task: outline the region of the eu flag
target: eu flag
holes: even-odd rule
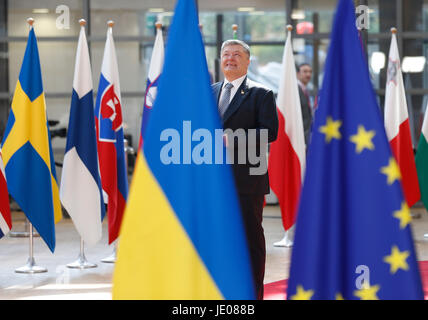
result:
[[[340,0],[336,13],[325,71],[324,82],[319,105],[313,126],[312,140],[308,154],[306,175],[302,191],[296,228],[295,241],[292,257],[288,290],[288,299],[361,299],[365,300],[388,299],[423,299],[423,292],[411,232],[411,216],[402,192],[400,171],[390,149],[369,75],[367,65],[361,49],[355,22],[355,9],[351,0]]]

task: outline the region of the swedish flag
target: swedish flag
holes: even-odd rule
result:
[[[367,64],[362,52],[355,23],[355,9],[351,0],[341,0],[336,13],[319,106],[316,114],[307,161],[307,169],[301,196],[296,228],[295,245],[293,249],[288,291],[288,299],[360,299],[364,300],[387,299],[423,299],[423,292],[411,232],[411,216],[402,192],[400,170],[391,152],[369,75]]]
[[[36,36],[33,28],[31,28],[21,69],[15,91],[2,145],[2,151],[9,192],[18,204],[44,240],[53,253],[55,246],[55,233],[54,224],[62,218],[61,208],[53,155],[50,139],[42,81],[40,64]]]

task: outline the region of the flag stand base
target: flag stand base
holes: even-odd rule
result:
[[[293,226],[288,230],[286,231],[284,236],[282,240],[274,243],[273,246],[276,247],[288,247],[286,248],[292,247],[294,243],[293,242],[292,238],[291,233],[294,228],[294,226]]]
[[[33,240],[33,227],[32,223],[29,223],[29,229],[28,227],[29,233],[29,257],[26,265],[22,267],[15,269],[16,274],[17,273],[30,274],[42,273],[47,272],[47,269],[43,267],[39,266],[37,266],[34,259]]]
[[[97,265],[88,261],[85,256],[84,251],[84,242],[82,238],[81,237],[81,241],[80,252],[77,260],[73,262],[66,265],[68,268],[77,269],[83,270],[84,269],[95,268],[98,266]]]
[[[116,247],[115,245],[113,253],[109,256],[101,260],[101,262],[106,263],[115,263],[116,261]]]
[[[66,265],[68,268],[77,269],[83,269],[96,268],[97,266],[97,265],[86,260],[85,256],[83,256],[83,257],[79,255],[78,259],[75,261]]]
[[[33,257],[29,257],[29,258],[26,265],[22,267],[15,269],[16,274],[17,273],[30,274],[43,273],[47,272],[47,269],[43,267],[39,266],[36,265]]]

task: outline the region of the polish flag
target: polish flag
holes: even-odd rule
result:
[[[413,206],[420,198],[420,192],[411,137],[408,113],[405,93],[396,36],[393,32],[390,46],[385,97],[385,126],[388,139],[393,153],[400,168],[402,179],[401,180],[405,198],[409,207]]]
[[[284,51],[282,65],[282,73],[280,78],[279,89],[277,100],[277,107],[279,123],[279,130],[277,140],[271,144],[270,150],[268,171],[271,188],[277,197],[279,201],[284,229],[288,231],[295,223],[302,183],[304,175],[306,158],[305,153],[305,148],[304,131],[295,65],[291,40],[291,32],[289,31]]]

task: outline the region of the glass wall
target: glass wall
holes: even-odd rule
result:
[[[3,133],[11,99],[17,80],[25,48],[28,32],[27,17],[32,16],[35,20],[34,26],[38,38],[43,80],[49,118],[67,124],[76,47],[79,30],[78,19],[83,17],[88,21],[87,32],[91,53],[94,94],[97,90],[108,20],[115,20],[113,31],[116,45],[121,84],[126,134],[132,136],[134,149],[138,140],[146,78],[156,30],[154,25],[156,21],[162,20],[165,42],[168,38],[168,30],[172,20],[175,0],[125,0],[121,1],[99,0],[63,0],[59,2],[54,0],[0,0],[0,66],[2,73],[0,84],[0,137]],[[317,95],[322,82],[336,0],[246,0],[220,1],[198,0],[199,17],[206,49],[207,62],[213,81],[223,79],[219,67],[219,46],[222,41],[233,37],[232,24],[238,25],[237,37],[251,44],[252,56],[249,76],[277,91],[279,72],[286,35],[286,24],[293,24],[293,44],[296,63],[310,63],[313,68],[313,77],[310,86],[313,97]],[[390,27],[398,27],[398,43],[401,56],[428,56],[428,0],[354,0],[356,5],[368,5],[369,28],[361,33],[374,86],[379,96],[379,105],[383,108],[386,74],[386,66],[390,42]],[[421,121],[428,99],[428,71],[425,63],[421,72],[404,74],[414,126],[414,135],[419,135]],[[66,139],[55,138],[54,146],[59,149],[64,148]]]

